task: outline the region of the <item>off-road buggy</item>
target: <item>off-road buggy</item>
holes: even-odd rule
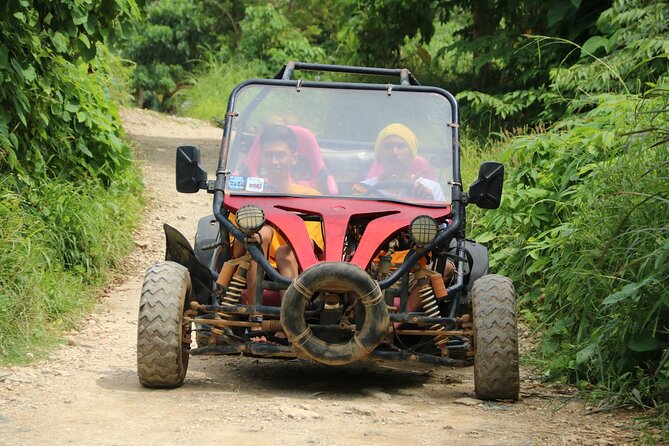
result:
[[[465,193],[461,184],[458,105],[452,94],[440,88],[421,86],[408,70],[287,63],[273,79],[249,80],[236,87],[229,98],[217,172],[211,181],[201,166],[199,149],[190,145],[176,149],[176,190],[191,194],[203,189],[213,195],[213,214],[199,220],[194,247],[175,229],[165,224],[166,259],[147,269],[139,311],[137,362],[140,383],[150,387],[175,387],[183,384],[190,354],[228,354],[272,358],[304,358],[334,366],[363,361],[435,366],[474,366],[476,395],[484,399],[518,399],[519,381],[515,292],[510,279],[489,273],[487,248],[465,237],[466,205],[492,209],[499,207],[504,169],[500,163],[484,162],[477,179]],[[260,135],[267,126],[279,124],[294,132],[296,156],[289,176],[303,188],[289,192],[281,191],[268,177]],[[263,249],[257,232],[269,225],[291,249],[300,270],[296,278],[282,275]],[[401,166],[380,163],[379,139],[390,123],[412,137],[411,154]],[[348,73],[333,75],[390,80],[394,83],[324,82],[313,73]],[[319,250],[306,227],[317,223],[323,243]],[[433,194],[411,196],[417,181],[430,186]],[[245,248],[243,256],[233,258],[233,241]],[[250,290],[247,277],[255,267],[255,286]],[[293,79],[298,70],[316,80]],[[384,169],[401,172],[389,179],[383,175]],[[191,347],[193,334],[197,347]]]

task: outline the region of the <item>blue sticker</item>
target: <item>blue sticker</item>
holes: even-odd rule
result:
[[[230,176],[228,179],[228,189],[234,191],[242,191],[245,189],[245,185],[246,181],[244,176]]]

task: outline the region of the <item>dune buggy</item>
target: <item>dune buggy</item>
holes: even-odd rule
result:
[[[465,193],[461,184],[458,105],[453,95],[441,88],[421,86],[408,70],[287,63],[273,79],[248,80],[236,87],[229,98],[217,172],[211,181],[200,164],[199,148],[179,146],[176,156],[177,190],[186,194],[205,190],[213,195],[213,214],[199,220],[194,247],[175,229],[165,224],[166,259],[147,269],[140,302],[137,355],[139,382],[150,387],[175,387],[183,384],[190,354],[235,354],[252,357],[303,358],[334,366],[361,361],[474,367],[476,395],[484,399],[518,399],[519,390],[518,354],[514,287],[508,278],[488,273],[487,248],[465,237],[466,206],[472,204],[492,210],[500,205],[504,169],[500,163],[483,162],[477,179]],[[268,126],[291,131],[290,173],[283,173],[268,164],[278,158],[263,146],[263,133]],[[262,228],[270,228],[294,258],[295,274],[284,274],[263,246]],[[336,76],[393,79],[393,83],[352,82],[293,79],[298,70],[308,76],[318,72]],[[235,246],[244,248],[235,256]]]

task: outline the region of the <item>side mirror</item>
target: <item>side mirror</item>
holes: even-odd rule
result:
[[[202,188],[206,187],[207,177],[207,173],[200,165],[201,158],[199,148],[192,146],[181,146],[177,148],[176,157],[176,188],[178,192],[185,193],[193,193],[197,192]]]
[[[469,203],[474,203],[479,207],[485,209],[497,209],[501,201],[504,177],[504,168],[503,164],[496,162],[485,162],[481,164],[478,177],[471,185],[468,193],[469,197]]]

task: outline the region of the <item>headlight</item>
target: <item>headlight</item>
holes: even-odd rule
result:
[[[262,209],[253,205],[245,205],[238,210],[235,216],[237,224],[241,230],[247,234],[253,234],[259,231],[265,223],[265,215]]]
[[[438,224],[432,217],[424,215],[416,217],[411,223],[409,230],[411,237],[416,244],[420,246],[425,246],[432,242],[436,238],[438,231]]]

